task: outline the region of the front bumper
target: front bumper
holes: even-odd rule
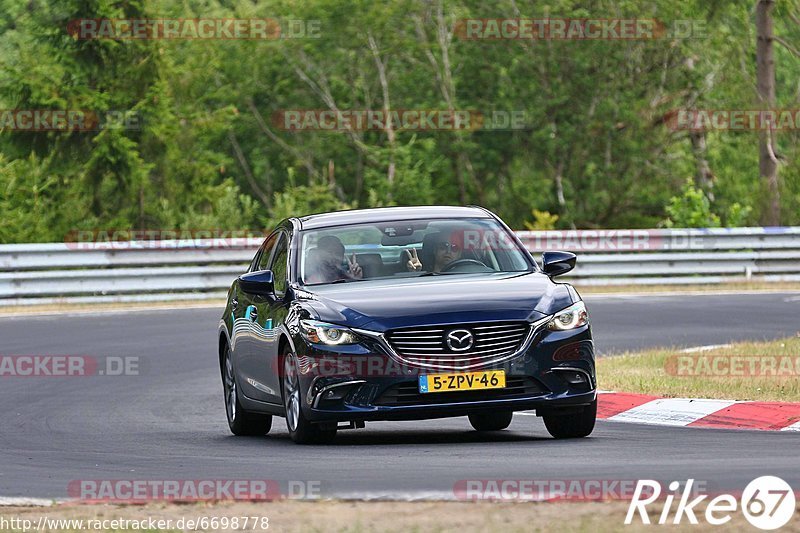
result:
[[[510,359],[470,370],[503,369],[506,375],[506,389],[497,389],[431,393],[418,393],[418,376],[428,374],[457,372],[453,370],[434,370],[410,365],[392,355],[376,340],[357,345],[332,347],[302,342],[298,344],[299,377],[305,417],[314,422],[388,420],[412,420],[462,416],[481,411],[498,410],[518,411],[535,409],[538,413],[564,410],[589,404],[596,399],[596,380],[594,350],[590,327],[584,326],[571,331],[557,332],[545,330],[538,335],[525,351]]]

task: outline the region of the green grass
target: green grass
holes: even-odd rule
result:
[[[648,394],[666,397],[688,397],[741,400],[800,402],[800,333],[794,337],[775,341],[734,343],[727,347],[691,354],[682,354],[679,349],[662,348],[601,358],[597,361],[598,382],[601,390]],[[731,375],[727,370],[735,360],[743,361],[743,369],[747,370],[752,362],[757,370],[755,375],[738,375]],[[721,362],[720,370],[715,371],[713,365],[716,360]]]

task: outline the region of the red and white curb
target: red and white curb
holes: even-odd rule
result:
[[[739,401],[683,398],[662,398],[648,395],[611,392],[598,394],[598,418],[610,421],[672,426],[779,431],[800,431],[800,403]]]

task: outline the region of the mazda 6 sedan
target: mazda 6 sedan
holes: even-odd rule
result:
[[[285,417],[290,436],[296,443],[326,443],[334,439],[338,430],[363,428],[368,421],[413,420],[466,416],[476,431],[499,431],[508,427],[515,411],[534,410],[554,438],[575,438],[590,435],[595,425],[597,399],[593,341],[586,307],[574,287],[551,279],[574,268],[576,256],[566,252],[544,252],[540,266],[512,231],[496,215],[480,207],[398,207],[325,213],[284,220],[264,241],[246,272],[233,282],[219,327],[218,350],[228,424],[234,435],[265,435],[271,428],[273,415]]]

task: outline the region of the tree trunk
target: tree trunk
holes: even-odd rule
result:
[[[776,97],[775,90],[775,71],[773,41],[774,41],[772,11],[774,4],[774,0],[758,0],[756,8],[757,58],[757,90],[762,109],[774,109]],[[768,193],[768,205],[762,216],[762,224],[770,226],[780,226],[780,195],[778,179],[778,162],[775,156],[775,130],[768,130],[760,132],[759,145],[759,169],[761,178],[766,181]]]
[[[696,168],[696,184],[706,195],[711,202],[715,200],[713,187],[715,177],[712,172],[707,157],[706,131],[702,131],[690,131],[689,136],[695,158]]]

